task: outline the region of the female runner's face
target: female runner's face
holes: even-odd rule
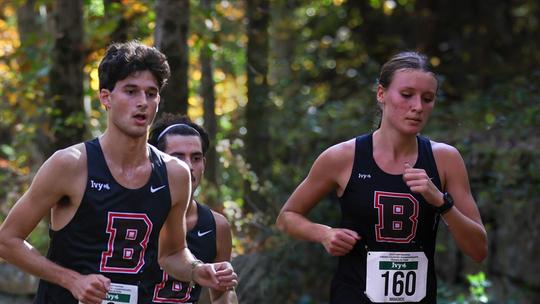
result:
[[[425,125],[434,106],[438,84],[437,81],[432,73],[413,69],[406,69],[396,71],[388,88],[385,88],[379,85],[377,91],[377,99],[382,109],[382,117],[381,128],[385,128],[389,127],[397,130],[398,132],[411,135],[415,135],[420,132]]]

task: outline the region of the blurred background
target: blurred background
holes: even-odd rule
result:
[[[327,303],[331,277],[337,261],[325,253],[321,245],[297,241],[277,232],[274,223],[277,213],[297,184],[305,177],[315,157],[330,145],[373,130],[376,110],[374,87],[381,64],[399,50],[417,50],[427,54],[441,81],[437,104],[423,135],[458,147],[469,170],[472,189],[489,235],[489,257],[479,265],[460,253],[444,225],[440,225],[436,259],[439,288],[439,303],[540,303],[540,264],[538,260],[540,228],[540,142],[540,2],[533,0],[312,0],[249,0],[241,1],[197,0],[0,0],[0,222],[27,187],[40,164],[57,149],[94,137],[104,130],[106,114],[98,101],[98,65],[108,43],[135,39],[157,47],[168,56],[173,75],[163,93],[160,111],[185,113],[209,131],[212,143],[203,184],[197,198],[228,217],[234,230],[233,264],[241,277],[237,292],[241,303]],[[38,281],[0,260],[0,303],[30,303]],[[330,195],[311,212],[311,219],[334,226],[340,217],[337,199]],[[48,242],[47,223],[45,219],[28,240],[45,254]]]

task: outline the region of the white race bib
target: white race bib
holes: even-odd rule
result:
[[[138,296],[138,287],[135,285],[119,284],[115,283],[111,283],[109,291],[106,296],[106,299],[101,302],[101,304],[137,304]]]
[[[385,303],[396,302],[418,302],[426,296],[427,278],[428,260],[423,252],[367,252],[366,296],[373,302]]]

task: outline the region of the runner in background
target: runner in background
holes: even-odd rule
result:
[[[192,198],[187,208],[186,216],[187,234],[187,243],[188,247],[195,257],[207,263],[230,261],[232,246],[231,228],[227,220],[223,215],[211,210],[207,206],[196,201],[194,195],[203,178],[206,161],[205,157],[210,145],[208,134],[202,127],[190,121],[188,117],[169,113],[164,113],[162,117],[155,122],[151,129],[149,142],[165,153],[183,160],[189,167],[191,171],[192,191]],[[155,297],[164,303],[176,303],[180,300],[183,302],[194,303],[198,301],[201,293],[201,285],[190,286],[188,282],[181,282],[163,272],[154,291]],[[229,304],[238,302],[234,289],[225,290],[209,289],[212,303],[225,303]]]

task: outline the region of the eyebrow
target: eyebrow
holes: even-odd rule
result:
[[[128,83],[124,85],[123,88],[131,89],[136,88],[137,88],[141,87],[135,84]],[[152,90],[157,92],[158,91],[159,91],[157,87],[158,86],[151,86],[144,89],[147,90]]]
[[[190,153],[180,152],[170,152],[172,153],[171,156],[172,154],[179,155],[185,155]],[[203,153],[201,152],[195,152],[190,154],[198,156],[200,155],[203,155]]]
[[[407,86],[405,87],[397,88],[400,90],[409,90],[420,91],[416,89],[417,88]],[[436,92],[430,91],[421,91],[422,94],[426,94],[427,93],[431,94],[436,95]]]

